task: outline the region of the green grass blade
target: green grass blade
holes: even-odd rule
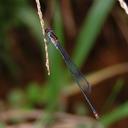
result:
[[[112,91],[106,101],[103,107],[103,111],[108,110],[116,99],[118,95],[123,87],[124,83],[124,80],[122,79],[118,79],[112,90]]]
[[[94,45],[95,41],[96,38],[99,33],[104,22],[108,14],[113,6],[115,2],[115,0],[95,0],[95,1],[89,12],[85,21],[79,34],[77,39],[77,43],[74,51],[73,58],[78,65],[81,66],[84,61],[85,60],[86,60],[90,52],[90,51]]]
[[[122,105],[115,110],[108,114],[102,117],[101,122],[107,127],[111,124],[117,121],[118,121],[123,118],[128,117],[128,102],[126,102],[126,103]]]

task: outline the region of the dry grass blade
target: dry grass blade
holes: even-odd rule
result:
[[[11,125],[7,125],[6,128],[33,128],[35,121],[40,119],[41,117],[45,115],[45,112],[37,110],[38,111],[24,110],[7,110],[9,111],[5,111],[1,113],[0,114],[0,120],[6,123],[7,122],[12,119],[16,119],[23,120],[23,122],[20,122],[16,124]],[[61,112],[57,113],[54,113],[55,120],[53,124],[48,128],[73,128],[77,127],[76,128],[81,126],[81,127],[83,126],[87,128],[93,128],[95,125],[95,128],[103,128],[103,127],[100,123],[95,120],[91,118],[78,116],[73,115],[64,113],[60,113]],[[30,124],[29,120],[32,120]]]
[[[121,33],[127,44],[128,44],[128,35],[127,37],[128,33],[128,28],[127,30],[128,22],[127,23],[128,19],[127,15],[124,16],[124,14],[123,16],[121,12],[117,7],[116,11],[113,12],[112,15],[117,26]]]
[[[128,63],[124,63],[120,64],[117,64],[113,66],[107,67],[101,70],[91,74],[86,77],[88,81],[89,81],[92,86],[94,86],[103,81],[113,77],[121,74],[128,73]],[[68,85],[67,89],[66,87],[64,91],[65,91],[64,93],[66,97],[67,97],[78,94],[80,92],[78,88],[77,87],[73,85],[74,86],[70,86],[70,88]]]
[[[45,26],[44,28],[45,24],[44,26],[43,14],[42,16],[40,1],[39,0],[35,0],[37,5],[38,13],[41,25],[43,37],[45,45],[46,59],[46,66],[48,73],[49,76],[50,74],[49,61],[48,56],[48,52],[47,41],[45,37]]]
[[[120,4],[120,5],[125,11],[128,16],[128,7],[124,0],[118,0]]]

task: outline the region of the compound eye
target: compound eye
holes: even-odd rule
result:
[[[58,40],[57,36],[52,32],[50,32],[50,37],[54,40],[56,40],[54,41]]]

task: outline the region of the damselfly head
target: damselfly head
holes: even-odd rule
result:
[[[48,28],[45,29],[46,36],[47,36],[49,41],[51,42],[55,45],[57,43],[58,39],[56,35],[54,33],[52,29]]]
[[[46,28],[45,31],[45,33],[48,33],[52,31],[52,29],[50,28]]]

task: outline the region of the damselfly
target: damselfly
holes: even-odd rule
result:
[[[48,28],[46,28],[45,31],[47,38],[56,48],[61,54],[68,68],[76,81],[78,86],[79,86],[80,89],[91,109],[94,114],[94,115],[96,118],[97,119],[99,118],[98,114],[92,104],[90,100],[89,99],[89,94],[91,90],[91,88],[87,80],[85,79],[83,74],[79,71],[77,67],[72,61],[70,58],[70,57],[63,47],[62,47],[60,42],[59,41],[57,37],[54,33],[52,29]]]

